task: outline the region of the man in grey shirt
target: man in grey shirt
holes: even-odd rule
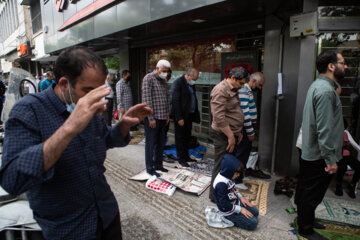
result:
[[[130,86],[131,74],[129,70],[124,70],[122,73],[122,78],[118,82],[116,85],[117,104],[117,108],[119,113],[119,119],[123,116],[128,109],[133,106],[133,100],[131,88]]]
[[[344,130],[341,102],[336,92],[337,84],[340,80],[344,78],[347,66],[342,55],[334,50],[330,50],[322,53],[317,57],[316,64],[317,69],[320,74],[310,87],[307,94],[303,112],[302,135],[302,153],[300,161],[299,180],[296,192],[295,201],[297,205],[299,233],[302,236],[310,240],[317,239],[326,239],[312,229],[314,228],[323,229],[326,227],[318,223],[314,222],[315,216],[315,209],[321,202],[326,192],[332,176],[337,170],[337,163],[342,157],[342,150]]]

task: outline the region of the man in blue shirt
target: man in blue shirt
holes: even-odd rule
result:
[[[42,228],[43,234],[46,239],[121,239],[121,232],[119,212],[117,202],[104,176],[105,168],[103,164],[106,156],[107,148],[126,146],[129,141],[129,128],[138,123],[153,111],[144,104],[139,104],[129,109],[120,122],[112,127],[107,126],[103,118],[100,114],[105,110],[107,101],[101,99],[109,94],[111,89],[104,84],[107,73],[107,69],[102,59],[94,53],[84,47],[75,47],[66,50],[58,57],[55,71],[56,83],[43,92],[28,95],[19,101],[10,112],[9,119],[6,124],[6,136],[4,141],[2,165],[0,171],[0,185],[11,194],[17,195],[26,192],[34,217]]]
[[[40,91],[44,91],[45,90],[50,86],[56,82],[52,79],[54,79],[54,75],[52,71],[48,71],[46,74],[46,78],[41,82],[40,83]]]

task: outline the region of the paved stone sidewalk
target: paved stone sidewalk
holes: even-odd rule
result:
[[[206,205],[215,205],[208,200],[208,189],[200,196],[195,196],[177,189],[175,193],[172,197],[149,190],[145,189],[145,182],[140,182],[128,180],[128,178],[144,169],[144,146],[136,145],[130,145],[126,147],[114,149],[108,151],[107,158],[105,165],[107,169],[106,176],[115,195],[118,201],[120,210],[124,239],[173,239],[177,240],[200,239],[246,239],[250,240],[254,239],[284,239],[294,240],[297,238],[291,233],[273,228],[290,229],[289,224],[295,217],[286,213],[284,208],[291,206],[289,200],[286,196],[274,196],[270,192],[268,201],[268,214],[264,216],[259,216],[259,225],[257,231],[248,231],[237,228],[219,229],[209,228],[206,222],[204,212]],[[272,182],[268,191],[272,192],[274,186]]]

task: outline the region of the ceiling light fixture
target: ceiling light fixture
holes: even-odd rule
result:
[[[197,23],[202,23],[206,21],[207,20],[199,19],[194,19],[196,20],[192,20],[192,22]]]

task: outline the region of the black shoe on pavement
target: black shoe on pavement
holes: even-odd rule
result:
[[[336,186],[335,195],[339,196],[343,196],[343,191],[342,184],[338,184],[337,182]]]
[[[309,234],[303,234],[299,233],[300,236],[304,237],[309,240],[328,240],[328,239],[324,237],[315,231],[313,233]]]
[[[166,156],[164,156],[163,159],[164,162],[170,163],[174,163],[176,162],[172,159]]]
[[[168,170],[166,168],[162,167],[160,168],[155,168],[155,170],[163,172],[168,172]]]
[[[270,179],[271,177],[270,175],[266,174],[259,169],[260,170],[254,170],[250,168],[248,169],[246,169],[245,176],[250,176],[263,179]]]
[[[155,171],[155,169],[151,169],[149,172],[147,169],[147,173],[153,176],[154,174],[156,177],[160,177],[160,174]]]
[[[179,161],[181,160],[178,161],[179,163],[182,167],[187,167],[185,168],[190,167],[189,164],[184,161]]]
[[[188,162],[196,162],[196,160],[194,159],[189,158],[185,161]]]
[[[350,198],[355,199],[356,197],[355,192],[356,184],[351,184],[353,183],[349,184],[349,189],[347,193],[348,194]]]
[[[323,225],[317,222],[314,222],[313,224],[313,228],[318,229],[322,229],[322,230],[327,228]]]

